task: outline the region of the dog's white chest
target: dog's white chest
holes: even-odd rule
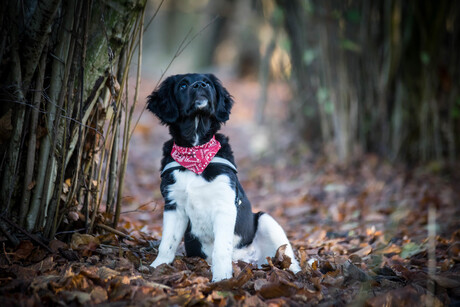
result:
[[[234,203],[235,197],[235,193],[231,187],[229,178],[225,175],[220,175],[209,182],[202,177],[190,171],[174,171],[174,177],[176,182],[170,186],[168,196],[176,205],[176,210],[182,210],[189,219],[191,224],[191,233],[198,238],[203,245],[203,251],[209,255],[207,249],[212,247],[214,240],[214,219],[216,215],[227,212],[231,213],[237,211]],[[229,220],[228,223],[234,223],[234,220]],[[230,217],[236,214],[229,214]]]

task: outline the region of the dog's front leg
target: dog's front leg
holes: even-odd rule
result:
[[[159,248],[159,252],[157,257],[151,265],[154,268],[164,263],[171,263],[174,259],[176,251],[184,235],[188,222],[187,216],[183,212],[176,209],[164,211],[163,220],[163,230],[162,239]]]
[[[236,209],[233,203],[228,209],[223,212],[219,212],[215,217],[213,226],[214,236],[214,247],[212,255],[212,269],[213,277],[212,281],[219,281],[224,279],[228,279],[232,277],[232,262],[233,246],[234,232],[236,220]]]

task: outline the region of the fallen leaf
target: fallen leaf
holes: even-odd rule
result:
[[[65,291],[65,290],[60,292],[60,294],[67,303],[70,303],[75,301],[80,305],[84,305],[90,302],[91,300],[91,295],[88,293],[80,291]]]
[[[437,284],[444,288],[449,289],[456,288],[460,287],[460,278],[459,274],[445,274],[441,275],[438,275],[430,276]]]
[[[71,185],[71,178],[67,178],[65,181],[65,184],[70,187]]]
[[[258,307],[268,306],[263,300],[256,295],[252,295],[244,299],[242,303],[242,306],[260,306]]]
[[[39,262],[34,264],[35,265],[30,266],[30,269],[35,270],[41,273],[43,273],[51,271],[56,265],[53,256],[50,256]]]
[[[79,214],[77,212],[73,211],[69,212],[67,216],[69,220],[74,221],[78,221],[79,219]]]
[[[97,246],[101,243],[97,237],[87,234],[83,234],[75,233],[72,235],[70,247],[74,250],[78,250],[84,248],[84,246],[93,245]]]
[[[34,249],[34,246],[32,242],[30,241],[21,241],[19,245],[17,247],[15,253],[14,251],[14,256],[19,259],[25,259],[29,257]]]
[[[426,298],[423,294],[418,292],[413,286],[409,285],[405,287],[392,290],[385,293],[372,298],[366,300],[366,304],[370,306],[386,306],[390,307],[407,306],[424,306],[426,302]],[[435,304],[435,306],[442,306],[442,304]],[[439,303],[439,300],[435,300]]]
[[[245,269],[240,272],[236,277],[228,279],[213,283],[210,287],[210,290],[227,290],[236,289],[240,288],[250,280],[254,275],[248,264]]]
[[[108,297],[107,291],[103,288],[99,286],[97,286],[92,289],[90,294],[92,301],[92,303],[97,304],[99,304],[105,301],[107,301]]]
[[[381,250],[377,250],[376,253],[381,254],[390,254],[394,253],[397,254],[401,253],[401,247],[395,244],[391,244],[385,247],[385,248]]]
[[[120,273],[107,267],[103,266],[97,271],[98,276],[102,281],[107,282],[113,278],[119,275],[120,275]]]
[[[298,288],[293,284],[292,283],[280,282],[267,282],[260,285],[259,286],[257,292],[259,294],[264,298],[267,299],[282,297],[289,297],[293,295],[297,292]]]
[[[457,262],[460,262],[460,243],[458,240],[450,245],[448,249],[448,253],[449,257],[450,257]]]
[[[405,244],[404,244],[401,251],[400,256],[402,258],[406,259],[411,257],[427,249],[426,248],[426,247],[420,244],[418,244],[413,242],[409,242]]]
[[[66,249],[68,248],[68,245],[60,240],[54,239],[55,240],[51,240],[49,244],[50,249],[55,253],[59,251],[59,248]]]
[[[272,261],[273,261],[273,264],[281,269],[287,269],[290,267],[291,263],[291,258],[285,254],[287,246],[287,244],[284,244],[277,249],[275,256]]]
[[[343,273],[344,275],[347,279],[360,281],[362,282],[367,281],[372,279],[369,275],[362,270],[360,269],[350,261],[348,259],[343,266]]]
[[[368,245],[363,248],[353,253],[355,255],[360,256],[358,257],[362,258],[368,255],[372,252],[372,248],[371,245]]]

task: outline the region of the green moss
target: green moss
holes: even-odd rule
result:
[[[86,56],[86,60],[84,70],[84,78],[85,82],[84,91],[84,99],[85,101],[93,88],[98,78],[105,75],[112,64],[114,71],[116,72],[118,57],[122,48],[132,40],[132,28],[138,15],[146,4],[146,0],[108,0],[94,2],[92,9]],[[114,56],[111,64],[109,60],[109,47]]]

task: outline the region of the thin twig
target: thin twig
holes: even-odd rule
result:
[[[172,64],[176,58],[180,56],[183,51],[203,32],[220,17],[216,16],[205,26],[187,41],[187,39],[192,31],[194,29],[192,28],[191,28],[179,45],[178,49],[162,74],[156,85],[156,87],[159,85],[163,78],[165,74],[169,69]]]
[[[163,79],[166,73],[169,69],[176,58],[178,58],[185,49],[202,33],[219,18],[219,16],[215,16],[211,21],[193,36],[187,41],[187,39],[190,35],[193,29],[192,27],[187,33],[184,38],[179,45],[175,53],[165,69],[161,75],[155,87],[156,88],[158,87],[160,83]],[[129,138],[130,140],[135,130],[139,122],[141,117],[146,109],[147,108],[143,108],[138,117],[130,133]]]
[[[427,287],[428,292],[426,298],[426,306],[434,306],[434,295],[435,291],[434,282],[434,277],[436,273],[436,207],[430,204],[428,212],[428,274],[431,280],[428,282]]]
[[[122,162],[121,162],[118,191],[117,198],[117,203],[115,212],[114,223],[114,227],[116,227],[120,216],[121,208],[121,201],[124,183],[124,179],[127,167],[129,151],[130,136],[130,128],[131,126],[133,113],[138,101],[139,91],[141,80],[142,51],[143,41],[143,31],[145,7],[140,18],[139,29],[139,36],[138,40],[139,44],[138,53],[138,59],[137,74],[135,90],[134,98],[128,115],[128,109],[126,112],[125,119],[125,123],[123,139]],[[130,53],[129,56],[129,63],[133,55],[134,54]],[[134,52],[134,49],[130,51],[130,52]],[[126,109],[128,106],[126,104]]]
[[[3,250],[5,257],[10,265],[12,264],[12,263],[8,256],[8,253],[6,252],[5,243],[3,243]]]
[[[101,223],[97,223],[96,226],[110,232],[114,234],[122,237],[127,239],[131,241],[134,241],[134,239],[130,236],[122,232],[111,227]]]
[[[146,212],[143,210],[138,209],[140,208],[147,205],[151,203],[154,203],[153,199],[152,201],[149,201],[140,205],[137,209],[125,211],[121,212],[121,214],[124,214],[138,212]],[[155,202],[155,206],[151,212],[154,212],[156,210],[158,203]]]
[[[82,122],[71,117],[60,114],[59,117],[66,119],[75,123],[81,126],[82,127],[92,130],[103,138],[104,138],[104,135],[98,130],[97,129],[87,125]],[[40,113],[44,114],[48,114],[48,111],[40,108],[32,104],[19,101],[5,99],[1,99],[0,102],[10,102],[29,107],[36,110]],[[47,95],[43,95],[47,103],[47,104],[51,103],[47,97]],[[65,112],[64,108],[61,111]]]
[[[142,32],[145,33],[149,27],[150,25],[156,17],[156,16],[158,13],[165,0],[162,0],[158,6],[152,17],[150,19],[147,24],[144,28]],[[136,47],[134,49],[138,48],[140,41],[137,41],[134,46]],[[144,9],[145,11],[145,6]]]
[[[34,108],[31,113],[31,117],[29,129],[29,141],[27,150],[26,167],[24,179],[24,184],[22,193],[22,197],[20,205],[19,220],[20,225],[24,227],[26,215],[29,209],[29,205],[31,192],[30,186],[33,181],[33,172],[35,163],[37,131],[39,112]],[[36,86],[37,90],[43,87],[46,64],[46,52],[47,48],[44,48],[45,52],[43,52],[38,67]],[[34,107],[40,105],[41,97],[39,91],[34,91],[33,100]]]
[[[127,108],[126,107],[125,123],[123,139],[122,156],[122,160],[119,175],[119,181],[117,195],[117,199],[113,224],[116,229],[118,223],[121,210],[121,202],[123,191],[123,187],[125,172],[126,172],[128,152],[129,132],[129,127],[131,120],[129,117]],[[134,50],[135,45],[134,41],[130,48],[129,48],[126,66],[124,69],[124,72],[119,96],[117,98],[117,105],[119,108],[118,112],[121,112],[122,100],[122,95],[124,88],[127,92],[128,88],[128,78],[130,67],[131,61],[134,54],[135,48]],[[142,32],[145,10],[145,6],[140,17],[136,22],[136,25],[134,33],[134,37],[137,37],[139,34],[139,39],[142,39],[143,30]],[[126,94],[126,101],[128,98],[128,94]],[[140,49],[139,52],[143,52]]]
[[[162,0],[158,6],[152,17],[150,19],[144,28],[143,32],[145,33],[145,32],[149,27],[152,22],[155,18],[159,11],[165,0]]]
[[[77,233],[85,230],[85,228],[82,228],[78,229],[66,231],[63,231],[55,233],[55,236],[63,234]]]
[[[99,247],[104,248],[112,249],[116,250],[120,250],[120,249],[124,251],[132,251],[129,248],[121,246],[117,246],[105,244],[100,244]]]

